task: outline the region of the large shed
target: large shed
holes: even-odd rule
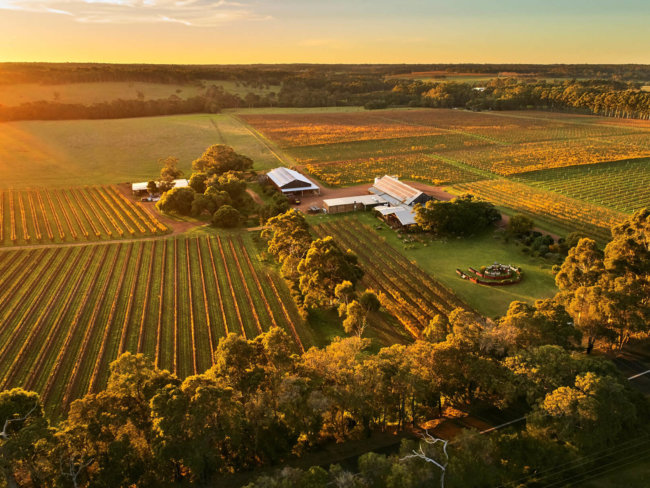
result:
[[[323,200],[323,204],[326,212],[331,214],[349,212],[361,210],[365,210],[387,203],[384,199],[379,196],[373,195],[358,195],[360,196],[343,197]]]
[[[381,197],[393,206],[401,205],[412,206],[418,203],[423,204],[432,199],[432,197],[404,183],[394,176],[387,175],[380,178],[375,178],[374,185],[368,190],[372,193]]]
[[[280,190],[283,194],[297,194],[304,195],[305,192],[309,192],[315,194],[320,194],[320,188],[310,180],[299,172],[284,167],[280,167],[272,170],[267,173],[267,176],[270,182]]]

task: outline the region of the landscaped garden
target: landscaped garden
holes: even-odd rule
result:
[[[478,270],[471,267],[467,267],[467,273],[457,268],[456,273],[463,279],[467,279],[473,283],[490,286],[495,286],[512,285],[520,282],[522,278],[522,269],[511,265],[503,265],[496,262],[489,266],[483,266]]]

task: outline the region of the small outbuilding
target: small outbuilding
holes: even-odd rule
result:
[[[384,220],[392,227],[401,228],[411,228],[417,226],[417,223],[415,219],[415,211],[412,207],[401,205],[399,206],[379,206],[374,209],[381,217]]]
[[[379,196],[375,195],[360,195],[358,196],[345,197],[329,199],[324,199],[323,203],[325,211],[330,214],[350,212],[362,210],[363,211],[381,205],[386,204],[385,200]]]
[[[299,172],[284,167],[280,167],[272,170],[267,173],[267,177],[270,182],[284,194],[301,195],[304,195],[306,191],[309,194],[320,194],[320,188],[313,182]]]
[[[140,182],[132,184],[132,190],[133,194],[139,196],[144,195],[149,193],[148,186],[148,182]],[[189,186],[189,181],[186,179],[175,179],[173,188],[181,188]],[[159,186],[160,182],[156,181],[157,189]]]

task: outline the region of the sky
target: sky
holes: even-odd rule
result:
[[[319,63],[650,63],[650,0],[348,0],[0,0],[0,61],[99,62],[132,63],[231,64],[308,62]]]

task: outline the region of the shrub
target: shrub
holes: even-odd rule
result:
[[[523,235],[528,233],[533,230],[534,224],[533,220],[526,216],[521,214],[517,214],[510,219],[508,223],[508,232],[514,235]]]
[[[212,221],[215,226],[225,228],[231,228],[236,226],[239,224],[241,216],[239,212],[236,209],[229,205],[223,205],[214,213]]]
[[[173,188],[162,195],[161,199],[157,202],[156,207],[163,212],[175,212],[184,215],[190,215],[192,211],[192,205],[195,195],[195,191],[189,187],[183,188]]]

